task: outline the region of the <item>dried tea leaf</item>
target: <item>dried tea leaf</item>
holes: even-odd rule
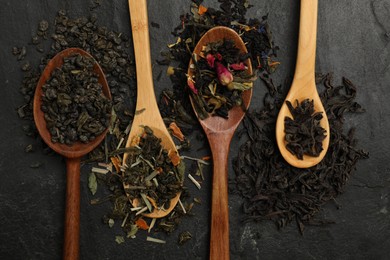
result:
[[[125,240],[123,236],[117,236],[115,237],[115,241],[117,244],[121,244],[125,242]]]
[[[114,219],[110,218],[108,221],[108,224],[111,229],[113,227],[115,223]]]
[[[92,195],[95,195],[97,191],[97,180],[96,176],[94,172],[90,172],[88,180],[88,186]]]

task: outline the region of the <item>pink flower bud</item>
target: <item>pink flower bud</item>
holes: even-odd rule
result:
[[[226,86],[233,81],[233,76],[229,70],[221,63],[220,62],[216,62],[216,69],[217,75],[219,80],[222,85]]]
[[[206,57],[208,64],[211,68],[214,68],[215,56],[210,53],[208,53]]]

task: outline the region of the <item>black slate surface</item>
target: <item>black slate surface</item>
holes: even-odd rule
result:
[[[304,236],[300,235],[294,223],[279,231],[269,222],[243,224],[240,198],[231,194],[229,198],[231,259],[387,259],[390,252],[390,222],[389,211],[390,175],[390,140],[388,132],[390,111],[389,99],[390,65],[390,0],[355,1],[319,0],[317,54],[316,69],[322,72],[334,72],[336,82],[344,75],[358,86],[358,100],[368,112],[361,115],[346,115],[346,125],[357,127],[357,135],[360,140],[360,146],[370,152],[370,159],[359,162],[355,174],[351,178],[344,194],[337,199],[340,209],[333,203],[326,204],[320,215],[337,223],[332,225],[306,228]],[[34,153],[26,154],[23,148],[30,143],[39,144],[37,140],[25,136],[21,128],[23,123],[17,116],[15,108],[22,104],[23,97],[18,92],[22,77],[18,62],[11,54],[11,47],[26,45],[35,31],[38,22],[43,19],[53,21],[56,12],[61,8],[67,9],[72,17],[88,15],[91,2],[74,0],[56,1],[46,0],[36,1],[30,0],[18,1],[0,0],[0,112],[1,132],[0,155],[0,259],[61,259],[62,250],[65,177],[65,161],[58,156],[47,156],[38,148]],[[203,204],[194,208],[195,216],[184,219],[178,230],[168,237],[156,235],[167,240],[167,244],[161,245],[145,241],[145,233],[120,245],[114,241],[116,235],[123,235],[118,225],[112,229],[102,224],[101,217],[110,209],[108,204],[93,206],[88,202],[93,198],[88,189],[87,183],[89,168],[83,167],[81,177],[81,259],[208,259],[209,223],[210,170],[206,171],[206,179],[200,192],[188,183],[193,195],[202,198]],[[260,17],[268,13],[275,40],[280,47],[279,58],[281,65],[273,77],[278,84],[294,72],[299,15],[299,1],[275,0],[256,0],[247,17]],[[161,28],[150,27],[152,55],[153,60],[159,58],[160,51],[165,50],[166,44],[176,41],[170,32],[179,22],[179,15],[189,11],[190,1],[165,0],[161,1],[149,1],[149,22],[159,23]],[[101,7],[95,10],[99,15],[99,24],[130,34],[128,6],[126,1],[103,1]],[[257,81],[252,102],[253,109],[260,107],[266,86]],[[177,245],[177,235],[184,230],[190,230],[193,235],[192,240],[181,246]],[[155,85],[157,93],[169,85],[169,80],[163,76]],[[232,145],[230,159],[236,155],[238,140],[235,136]],[[31,51],[26,58],[36,65],[38,55]],[[208,147],[192,153],[194,157],[205,155]],[[42,162],[43,166],[37,169],[28,167],[35,162]],[[153,70],[155,78],[163,68],[156,65]],[[216,1],[205,1],[206,5],[217,5]],[[230,176],[235,176],[230,166]]]

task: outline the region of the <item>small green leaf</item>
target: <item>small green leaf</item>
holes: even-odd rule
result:
[[[179,164],[180,165],[177,165],[178,176],[179,176],[180,181],[183,181],[184,179],[186,167],[185,163],[182,159]]]
[[[138,229],[137,225],[131,225],[131,229],[127,234],[127,238],[135,238],[135,234],[137,233]]]
[[[120,244],[125,242],[125,240],[123,236],[116,236],[115,239],[116,243]]]
[[[88,186],[92,194],[92,195],[96,195],[95,194],[97,190],[97,181],[96,176],[92,171],[89,176],[88,182],[89,180]]]

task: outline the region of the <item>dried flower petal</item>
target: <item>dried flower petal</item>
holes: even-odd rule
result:
[[[241,63],[230,64],[229,68],[236,71],[242,71],[247,69],[247,68],[243,62],[239,62]]]
[[[199,15],[202,15],[207,12],[208,8],[202,5],[199,5],[198,12]]]
[[[143,230],[148,230],[149,228],[149,226],[143,218],[139,218],[139,219],[135,221],[135,223],[138,227],[139,228]]]
[[[173,122],[169,125],[169,129],[171,130],[172,135],[179,139],[180,141],[184,141],[185,138],[181,130],[177,125],[175,122]]]
[[[115,168],[117,173],[121,172],[120,171],[120,161],[118,157],[114,156],[115,157],[111,157],[110,159]]]

